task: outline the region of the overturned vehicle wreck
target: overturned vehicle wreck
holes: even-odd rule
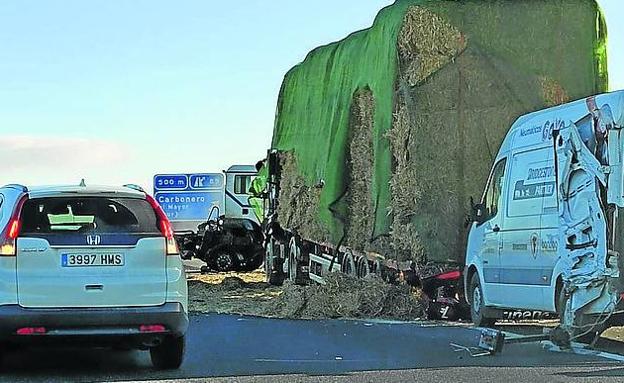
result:
[[[264,258],[264,250],[262,246],[263,235],[260,227],[255,221],[248,219],[228,218],[222,216],[217,219],[210,219],[199,226],[196,234],[177,237],[180,248],[185,254],[185,258],[189,259],[195,257],[205,262],[206,266],[202,266],[202,271],[215,271],[219,272],[240,271],[253,271],[262,265]]]
[[[561,324],[553,334],[553,340],[564,346],[575,340],[590,342],[609,326],[624,323],[624,307],[622,303],[624,262],[624,162],[624,90],[591,97],[520,117],[506,136],[497,156],[481,201],[473,206],[474,214],[466,251],[465,286],[473,320],[477,325],[489,326],[507,310],[540,310],[559,314]]]

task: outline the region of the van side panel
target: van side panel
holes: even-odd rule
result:
[[[501,283],[506,292],[507,299],[505,304],[515,308],[528,308],[545,310],[544,301],[550,289],[556,257],[556,253],[543,251],[545,242],[542,231],[542,220],[545,215],[551,215],[557,220],[557,209],[553,210],[544,202],[555,199],[554,165],[552,149],[546,145],[532,149],[512,153],[505,213],[505,229],[503,235],[503,247],[501,253]]]

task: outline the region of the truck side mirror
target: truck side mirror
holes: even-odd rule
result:
[[[279,155],[278,151],[274,150],[270,150],[268,153],[268,159],[267,163],[270,175],[276,175],[278,171],[279,165]]]

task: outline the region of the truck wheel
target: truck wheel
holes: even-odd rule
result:
[[[150,355],[153,366],[158,369],[175,369],[179,368],[183,361],[185,349],[185,336],[179,337],[167,336],[160,345],[150,348]]]
[[[243,271],[249,272],[253,271],[257,269],[262,265],[264,253],[262,252],[256,254],[248,261],[246,265],[243,269]]]
[[[479,277],[476,273],[472,276],[469,287],[470,307],[471,318],[474,325],[480,327],[491,327],[495,324],[495,319],[491,318],[487,318],[484,314],[484,308],[485,310],[483,292],[480,283]]]
[[[220,251],[214,258],[217,271],[222,272],[226,272],[234,270],[235,262],[234,255],[230,253],[225,251]]]
[[[282,272],[279,267],[275,268],[275,262],[278,257],[276,253],[277,248],[279,248],[274,239],[270,239],[266,246],[265,252],[266,252],[264,269],[265,267],[265,278],[267,283],[271,285],[277,286],[281,286],[283,284],[284,276]]]
[[[299,282],[299,271],[298,273],[299,267],[298,261],[300,254],[300,249],[294,236],[290,241],[289,247],[288,266],[288,279],[292,282],[296,284]]]

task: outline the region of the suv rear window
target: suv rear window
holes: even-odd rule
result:
[[[21,214],[22,224],[21,235],[62,234],[75,234],[79,233],[98,234],[139,234],[160,235],[155,212],[146,200],[130,198],[80,197],[54,197],[52,198],[39,198],[27,200],[23,207]]]

